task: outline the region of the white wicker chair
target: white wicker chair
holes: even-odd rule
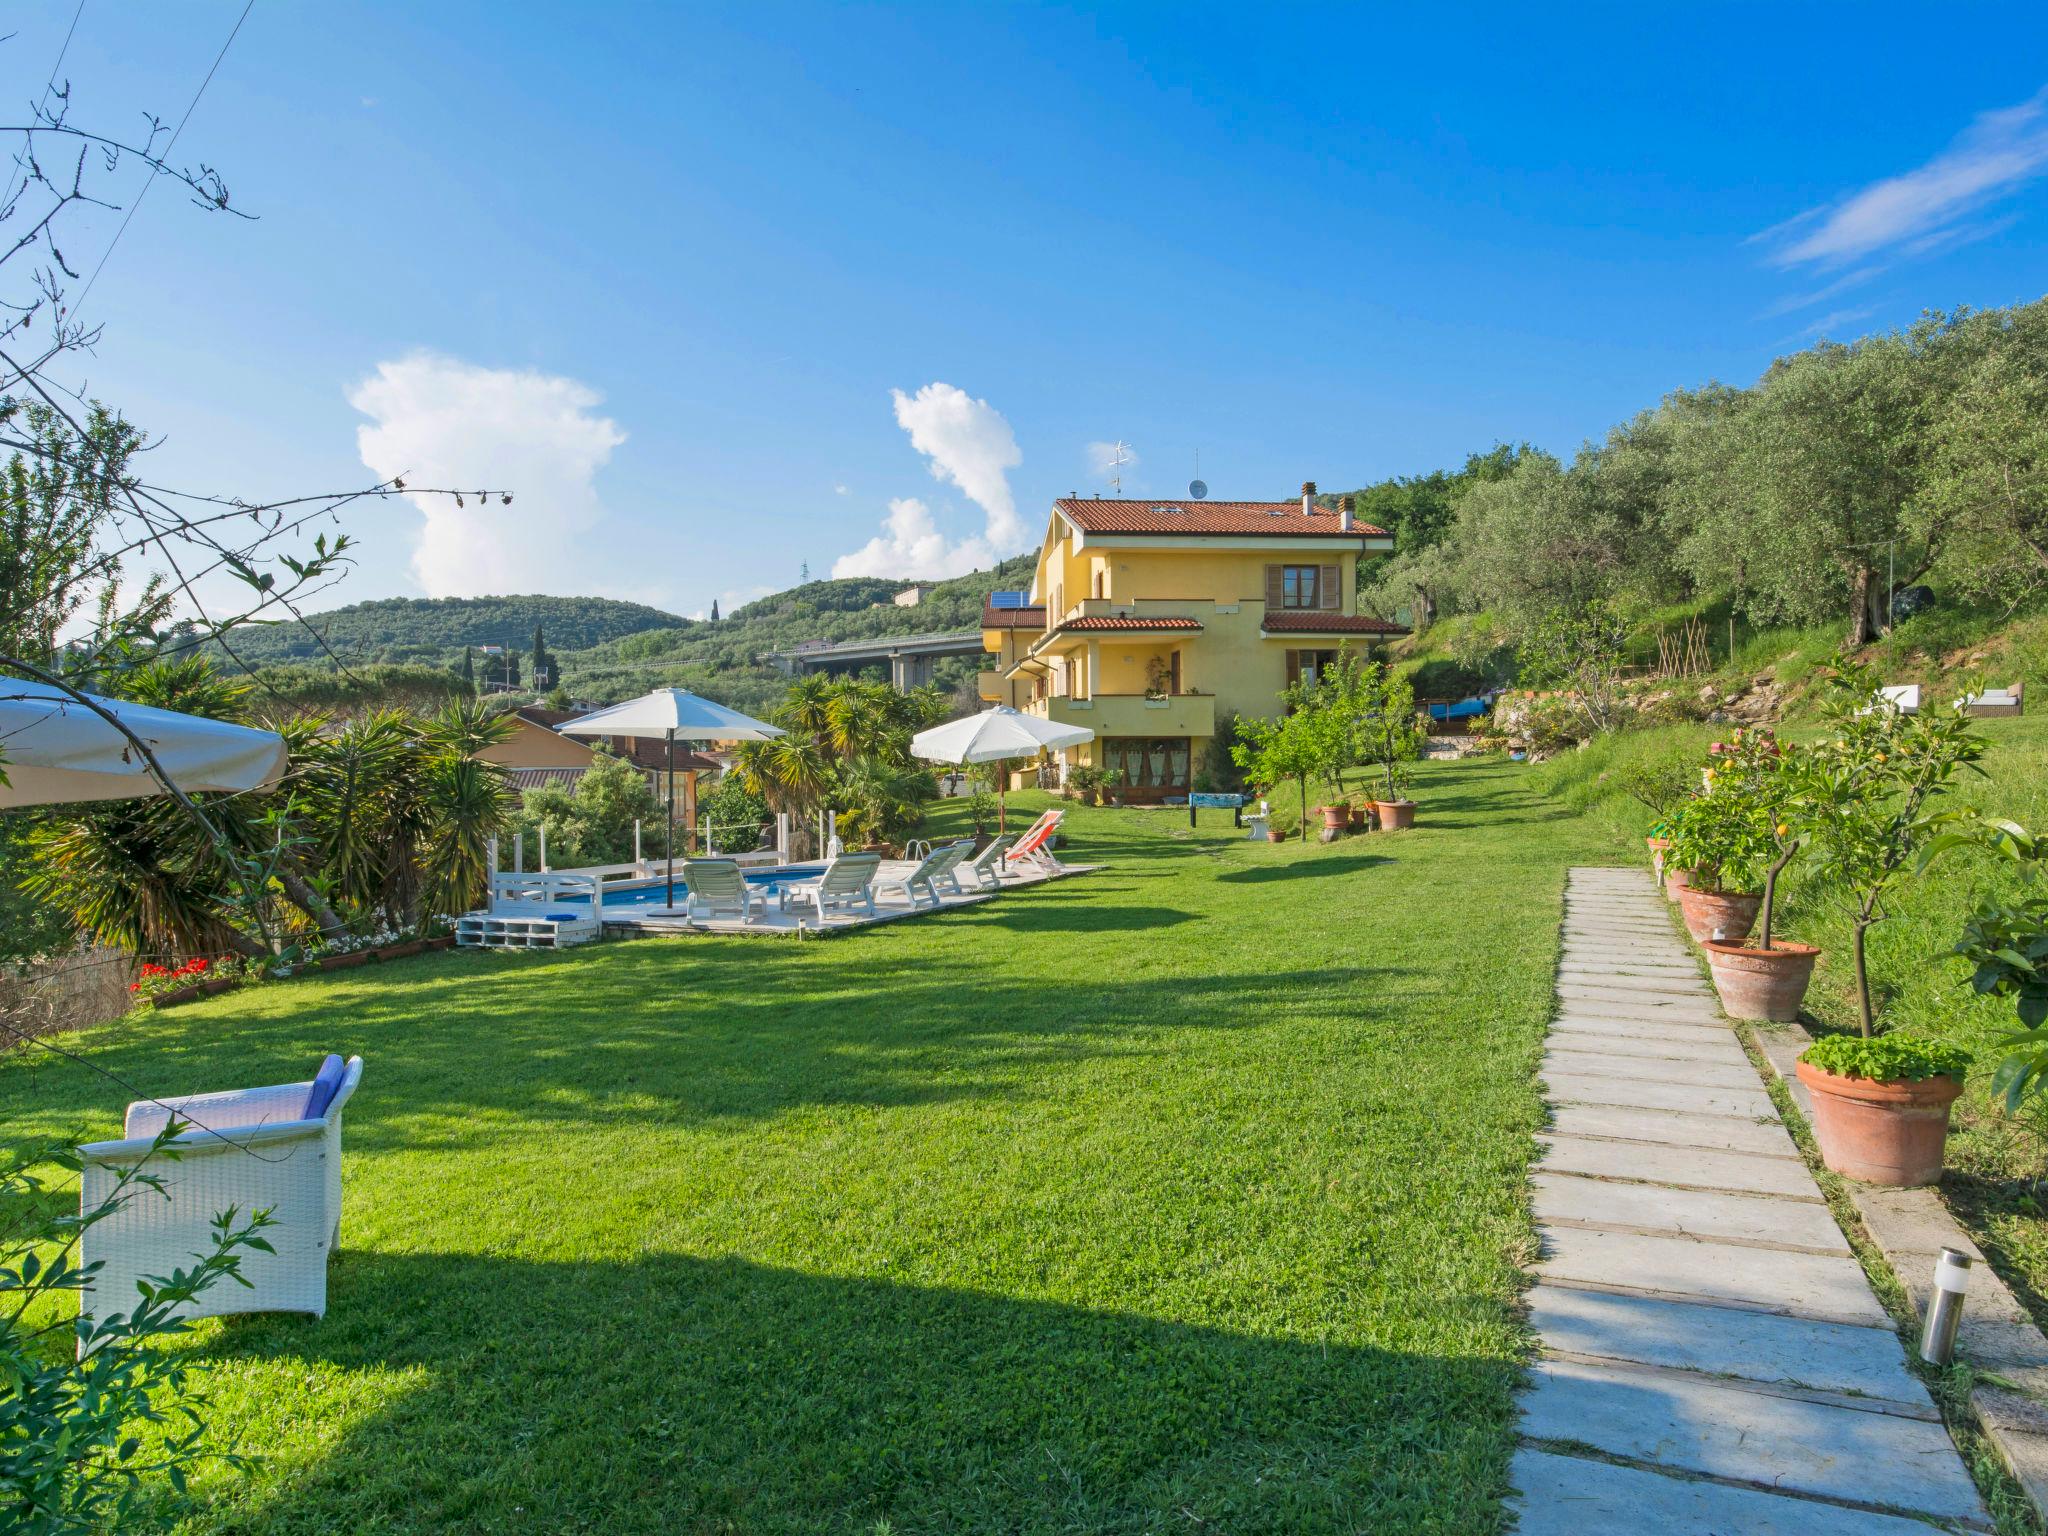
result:
[[[118,1211],[87,1228],[81,1239],[81,1262],[104,1265],[81,1295],[81,1313],[90,1318],[126,1312],[135,1303],[135,1279],[185,1266],[211,1248],[210,1226],[216,1215],[233,1205],[243,1217],[268,1207],[276,1223],[262,1234],[276,1252],[241,1251],[239,1270],[250,1286],[217,1282],[176,1315],[197,1317],[249,1312],[326,1312],[326,1262],[337,1248],[341,1198],[341,1129],[343,1109],[361,1079],[362,1060],[353,1057],[323,1118],[301,1119],[311,1082],[304,1082],[130,1104],[122,1140],[83,1145],[82,1209],[94,1210],[110,1196],[122,1173],[144,1159],[173,1114],[192,1123],[176,1140],[178,1159],[157,1158],[145,1171],[161,1179],[164,1193],[140,1186]]]

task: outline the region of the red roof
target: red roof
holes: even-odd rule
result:
[[[1305,517],[1299,500],[1275,502],[1168,501],[1100,498],[1061,498],[1054,502],[1057,512],[1083,531],[1098,533],[1180,533],[1204,535],[1387,537],[1386,530],[1359,521],[1348,531],[1339,527],[1339,512],[1318,506]]]
[[[1284,610],[1268,613],[1262,621],[1262,630],[1267,633],[1324,633],[1382,635],[1407,635],[1411,631],[1404,626],[1366,615],[1345,615],[1334,612],[1311,610]]]
[[[985,606],[982,622],[983,629],[1020,628],[1037,630],[1044,627],[1046,608],[1042,605],[1028,607],[1001,609]]]
[[[1199,631],[1204,627],[1191,617],[1147,617],[1087,616],[1068,620],[1057,626],[1057,632],[1080,631],[1104,632],[1153,631],[1171,631],[1176,632]]]
[[[570,738],[587,745],[602,745],[644,769],[666,771],[669,762],[665,738],[630,738],[623,736],[606,736],[597,738],[579,737]],[[515,712],[532,723],[556,731],[561,724],[581,717],[580,712],[555,710],[536,705],[519,707]],[[673,765],[677,772],[718,770],[720,764],[678,742]]]

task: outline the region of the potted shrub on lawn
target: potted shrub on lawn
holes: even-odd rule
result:
[[[1751,830],[1764,860],[1761,901],[1756,920],[1757,943],[1748,946],[1739,935],[1710,936],[1700,941],[1725,1013],[1736,1019],[1787,1022],[1796,1020],[1820,950],[1816,947],[1784,939],[1774,932],[1779,880],[1801,849],[1800,829],[1793,824],[1801,763],[1796,749],[1782,745],[1767,731],[1739,732],[1721,756],[1716,782],[1727,793],[1749,799],[1763,815]]]
[[[1800,1075],[1813,1095],[1815,1132],[1823,1160],[1838,1172],[1883,1183],[1927,1183],[1938,1177],[1940,1147],[1966,1058],[1956,1047],[1915,1039],[1880,1037],[1867,960],[1867,933],[1889,915],[1885,902],[1903,877],[1921,872],[1944,847],[1967,839],[1937,834],[1961,814],[1933,807],[1962,768],[1974,769],[1985,745],[1959,707],[1905,714],[1884,702],[1871,669],[1846,661],[1838,665],[1826,712],[1833,735],[1802,750],[1797,801],[1800,819],[1810,834],[1817,872],[1845,905],[1851,926],[1859,1037],[1842,1045],[1820,1041],[1801,1058]]]
[[[1355,716],[1361,758],[1375,768],[1380,780],[1374,806],[1381,830],[1405,829],[1414,825],[1417,804],[1408,795],[1408,765],[1422,756],[1426,739],[1417,719],[1412,685],[1406,678],[1393,676],[1384,666],[1370,664],[1357,670],[1357,712]]]
[[[1690,752],[1669,751],[1629,762],[1616,774],[1621,789],[1650,811],[1654,819],[1645,840],[1652,857],[1655,876],[1661,883],[1664,877],[1665,855],[1670,846],[1670,825],[1677,811],[1697,789],[1695,759]]]
[[[1121,806],[1125,803],[1126,772],[1121,768],[1112,767],[1101,772],[1100,782],[1107,795],[1110,805]]]
[[[1826,1165],[1837,1173],[1866,1182],[1894,1186],[1916,1186],[1936,1183],[1941,1173],[1951,1105],[1961,1091],[1971,1054],[1960,1046],[1923,1037],[1889,1034],[1873,1037],[1834,1035],[1818,1040],[1799,1057],[1796,1070],[1812,1101],[1814,1133]]]
[[[1740,770],[1731,757],[1741,746],[1739,739],[1733,747],[1716,741],[1701,774],[1701,792],[1683,804],[1671,821],[1670,862],[1690,875],[1677,894],[1685,926],[1695,941],[1744,939],[1753,925],[1762,900],[1763,875],[1775,852],[1772,836],[1773,815],[1759,775]]]

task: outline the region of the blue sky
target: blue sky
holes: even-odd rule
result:
[[[427,514],[403,501],[350,518],[362,565],[328,601],[429,592],[605,592],[692,613],[833,570],[945,574],[1034,542],[1053,496],[1108,489],[1091,444],[1130,442],[1126,494],[1181,495],[1197,461],[1215,496],[1268,497],[1431,469],[1506,438],[1565,452],[1675,386],[1753,379],[1778,352],[1908,321],[1923,308],[2012,303],[2041,296],[2048,130],[2048,14],[2036,7],[1745,6],[1476,9],[1144,6],[1122,8],[289,4],[258,0],[178,146],[221,170],[255,223],[205,216],[159,188],[124,235],[85,308],[107,328],[89,387],[165,440],[149,470],[158,482],[259,498],[349,486],[395,471],[515,490],[514,507]],[[144,107],[176,120],[242,9],[235,3],[140,7],[86,0],[65,63],[77,122],[126,128]],[[40,88],[77,1],[12,6],[0,66],[13,101]],[[76,229],[73,245],[96,262],[114,219]]]

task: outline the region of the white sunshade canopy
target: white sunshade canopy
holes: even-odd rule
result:
[[[911,754],[924,760],[957,763],[978,763],[1030,756],[1042,749],[1054,749],[1078,745],[1094,739],[1095,731],[1086,727],[1060,724],[1005,706],[997,706],[981,714],[951,721],[918,733],[911,741]]]
[[[58,687],[31,680],[0,678],[0,771],[9,781],[0,787],[0,808],[144,797],[165,792],[131,742],[103,718]],[[120,719],[150,750],[179,789],[188,792],[242,792],[274,785],[285,770],[287,753],[283,738],[276,733],[95,695],[94,702]]]
[[[773,739],[784,735],[785,731],[679,688],[660,688],[636,699],[559,724],[555,729],[561,734],[589,736],[674,737],[685,740],[733,741]]]

